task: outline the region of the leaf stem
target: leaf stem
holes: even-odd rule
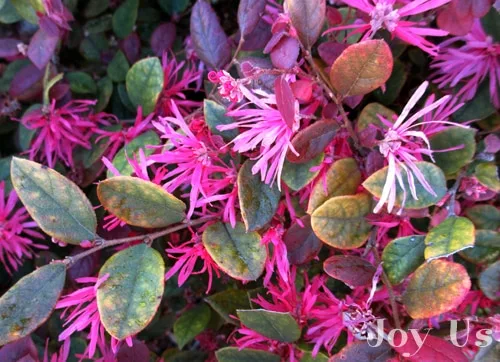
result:
[[[196,220],[183,222],[184,223],[162,230],[147,234],[117,239],[106,240],[102,239],[97,239],[96,246],[74,256],[68,257],[62,261],[69,268],[74,265],[81,259],[98,251],[108,247],[139,240],[141,240],[146,243],[151,244],[153,240],[166,235],[189,227],[198,225],[215,219],[215,216],[208,216]]]

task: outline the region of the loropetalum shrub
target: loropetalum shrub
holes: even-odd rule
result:
[[[495,156],[500,149],[500,5],[488,0],[284,0],[164,0],[152,1],[0,0],[0,138],[0,354],[0,361],[317,361],[498,361],[500,322],[500,211],[496,204],[500,183]]]

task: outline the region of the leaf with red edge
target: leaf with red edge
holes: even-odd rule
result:
[[[330,80],[335,90],[344,97],[367,94],[381,86],[388,80],[392,72],[393,64],[393,57],[390,48],[384,40],[368,40],[352,45],[344,50],[332,65],[330,73]]]
[[[176,36],[176,28],[175,24],[171,23],[163,23],[158,26],[154,31],[151,36],[150,40],[151,48],[157,56],[161,56],[166,51],[170,50],[175,40]]]
[[[338,128],[337,123],[332,120],[325,119],[318,121],[307,127],[299,131],[292,140],[292,144],[298,155],[290,151],[287,154],[288,161],[295,163],[304,163],[313,159],[321,153],[325,148],[334,138]]]
[[[293,94],[292,90],[288,82],[284,76],[279,76],[275,81],[275,91],[277,107],[283,118],[289,127],[293,128],[295,121],[295,98]]]
[[[21,41],[17,39],[9,38],[4,38],[0,39],[0,58],[4,58],[13,57],[19,54],[18,46],[17,45],[22,42]]]
[[[348,255],[335,255],[325,260],[324,265],[324,271],[331,277],[335,279],[340,280],[352,288],[370,284],[377,269],[372,264],[360,257]]]
[[[266,4],[266,0],[240,0],[237,16],[238,18],[238,22],[242,36],[250,34],[256,27],[263,14]]]
[[[227,36],[221,26],[216,14],[208,2],[204,0],[198,0],[191,10],[191,15],[190,28],[193,45],[200,59],[211,68],[220,69],[229,62],[231,57],[231,50],[229,45]]]
[[[356,361],[371,362],[384,362],[389,361],[393,353],[388,343],[384,342],[379,346],[375,347],[370,346],[366,341],[356,341],[349,344],[345,347],[338,353],[332,357],[329,361],[332,362],[352,362]]]
[[[412,276],[403,297],[403,301],[410,316],[415,319],[429,318],[452,310],[458,306],[463,300],[470,289],[471,285],[471,281],[465,268],[460,264],[439,259],[436,259],[419,267]]]
[[[60,33],[56,24],[47,17],[42,17],[39,22],[40,26],[39,30],[35,33],[30,42],[27,53],[28,57],[38,69],[42,69],[47,65],[55,51],[59,41]]]
[[[297,31],[299,37],[301,41],[306,48],[312,47],[320,35],[322,30],[325,19],[326,7],[326,0],[286,0],[287,10],[293,25]]]
[[[305,215],[300,219],[304,226],[303,228],[297,223],[293,223],[284,235],[283,240],[286,246],[288,259],[291,264],[300,265],[308,262],[314,259],[318,254],[323,244],[319,238],[314,233],[311,226],[311,220],[310,215]]]
[[[468,360],[459,347],[457,347],[450,343],[440,338],[433,336],[419,333],[416,339],[414,335],[415,331],[412,329],[411,333],[407,333],[407,340],[404,344],[404,339],[400,333],[395,333],[394,336],[392,345],[394,350],[400,354],[405,358],[405,361],[416,362],[433,362],[437,361],[442,362],[467,362]],[[420,348],[417,342],[421,344]]]

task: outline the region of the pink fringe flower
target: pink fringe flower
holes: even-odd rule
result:
[[[285,231],[282,225],[276,225],[278,226],[269,228],[263,236],[261,242],[262,245],[266,247],[268,257],[265,264],[265,269],[266,271],[263,282],[264,286],[268,285],[273,275],[276,267],[279,278],[280,279],[287,283],[288,281],[290,266],[288,259],[286,246],[282,239],[283,235]],[[270,251],[270,245],[272,245],[272,254]]]
[[[445,41],[440,44],[440,52],[434,59],[431,68],[435,69],[433,76],[433,82],[437,84],[440,89],[457,87],[461,87],[456,95],[463,101],[471,100],[475,95],[480,84],[488,77],[489,79],[489,88],[491,100],[496,108],[500,108],[500,43],[495,43],[491,36],[487,35],[483,29],[479,20],[475,20],[474,24],[470,33],[464,36],[460,36],[454,37]]]
[[[243,100],[244,97],[242,88],[243,84],[243,80],[233,78],[226,70],[221,70],[216,72],[211,70],[208,74],[208,79],[213,83],[218,85],[218,92],[221,97],[229,101],[234,103],[238,103]]]
[[[22,265],[23,257],[31,259],[36,255],[33,249],[49,249],[46,245],[35,243],[30,238],[44,239],[44,235],[32,229],[38,228],[36,222],[32,221],[24,207],[15,208],[19,198],[13,189],[7,196],[5,190],[5,183],[3,180],[0,184],[0,261],[9,274],[16,270]]]
[[[425,27],[426,23],[423,21],[411,21],[404,18],[423,13],[438,8],[452,0],[419,0],[411,1],[398,9],[395,5],[397,0],[342,0],[345,4],[362,12],[370,16],[369,23],[362,21],[357,22],[351,25],[340,26],[329,29],[326,33],[340,30],[357,29],[350,34],[365,33],[363,39],[371,39],[377,31],[383,28],[390,32],[392,36],[398,38],[407,43],[415,46],[432,55],[436,55],[437,47],[431,42],[425,39],[425,36],[444,36],[449,35],[447,31]]]

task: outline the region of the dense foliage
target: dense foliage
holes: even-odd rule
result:
[[[489,0],[86,0],[0,0],[0,347],[0,361],[321,361],[492,361],[500,359],[500,210],[497,205],[500,184],[497,155],[500,150],[500,4]]]

